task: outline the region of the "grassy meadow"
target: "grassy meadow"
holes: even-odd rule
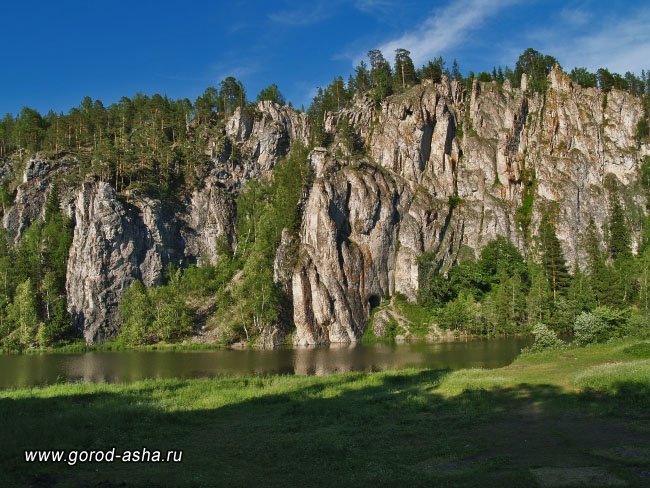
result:
[[[446,371],[424,370],[337,374],[325,377],[282,376],[146,381],[127,385],[63,384],[39,388],[0,391],[0,487],[247,487],[420,486],[479,487],[650,486],[650,342],[630,339],[578,348],[523,355],[511,365],[500,369]],[[117,453],[127,450],[183,450],[181,463],[64,463],[26,463],[23,450],[107,450],[115,447]]]

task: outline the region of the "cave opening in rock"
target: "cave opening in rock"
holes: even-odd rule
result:
[[[372,309],[380,305],[381,301],[380,297],[377,294],[373,294],[368,297],[368,301],[371,309]]]

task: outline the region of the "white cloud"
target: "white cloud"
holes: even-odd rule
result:
[[[625,18],[609,16],[601,19],[598,23],[591,23],[584,34],[572,36],[561,26],[545,34],[545,51],[558,59],[566,69],[585,66],[593,72],[601,67],[606,67],[611,71],[623,74],[628,70],[639,74],[641,70],[650,68],[650,8],[646,7],[636,10],[628,10]]]
[[[377,47],[389,58],[397,48],[403,48],[409,50],[416,66],[439,56],[442,52],[458,46],[464,43],[472,32],[482,27],[485,21],[505,7],[519,2],[520,0],[460,0],[451,3],[445,7],[435,11],[414,29],[399,37],[386,41]],[[353,60],[354,64],[365,58],[365,53],[356,53]]]

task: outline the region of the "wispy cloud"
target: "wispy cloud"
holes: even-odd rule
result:
[[[399,6],[398,0],[313,0],[310,2],[300,2],[290,6],[282,10],[269,14],[269,19],[276,23],[291,26],[304,26],[316,24],[330,19],[336,16],[339,12],[341,8],[351,5],[356,9],[367,14],[383,17]]]
[[[313,83],[305,81],[294,81],[292,88],[296,95],[292,102],[297,103],[296,107],[299,108],[303,105],[307,108],[317,94],[318,86]]]
[[[207,78],[217,83],[229,76],[232,76],[239,80],[243,80],[259,72],[257,66],[261,66],[257,60],[251,59],[247,60],[241,60],[237,63],[233,62],[215,62],[208,67],[208,71]]]
[[[397,2],[393,0],[356,0],[354,3],[355,8],[365,13],[370,14],[384,14],[392,9],[396,6]]]
[[[269,14],[269,19],[273,22],[289,26],[305,26],[315,24],[323,21],[333,16],[335,11],[332,4],[337,2],[327,2],[320,0],[318,1],[309,2],[306,4],[300,4],[293,8],[286,9],[281,11]]]
[[[589,23],[592,19],[592,14],[586,6],[575,5],[577,6],[566,6],[561,10],[560,15],[563,22],[568,25],[577,26],[583,26]]]
[[[650,69],[650,7],[645,6],[628,12],[625,18],[612,15],[600,19],[596,22],[594,18],[584,31],[572,36],[565,25],[559,25],[551,30],[545,29],[543,36],[537,36],[544,41],[544,48],[546,52],[557,57],[566,69],[570,69],[575,66],[583,66],[593,71],[601,67],[605,67],[612,71],[622,73],[629,71],[640,73],[642,69]]]
[[[400,36],[381,43],[378,47],[385,55],[390,56],[398,47],[410,50],[412,59],[416,65],[421,64],[438,56],[445,50],[462,45],[474,31],[482,27],[485,21],[507,6],[517,3],[522,0],[460,0],[452,3],[441,9],[435,10],[422,22],[412,30]],[[355,53],[353,62],[356,63],[365,57],[365,53]]]

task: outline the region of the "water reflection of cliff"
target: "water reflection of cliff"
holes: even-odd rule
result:
[[[493,368],[509,364],[530,341],[521,337],[493,340],[430,344],[420,343],[393,345],[340,345],[285,348],[270,350],[152,351],[95,352],[76,354],[0,355],[0,388],[50,384],[62,381],[79,381],[97,383],[126,383],[146,379],[171,378],[200,378],[220,376],[286,374],[323,375],[353,371],[368,371],[408,368],[448,369],[469,368]]]
[[[403,348],[396,352],[396,346],[380,344],[371,347],[367,347],[356,344],[335,344],[328,346],[313,346],[295,347],[294,352],[294,373],[302,375],[315,375],[320,376],[335,373],[343,373],[353,371],[362,371],[366,372],[391,369],[402,367],[421,365],[424,358],[422,354],[411,352]]]

